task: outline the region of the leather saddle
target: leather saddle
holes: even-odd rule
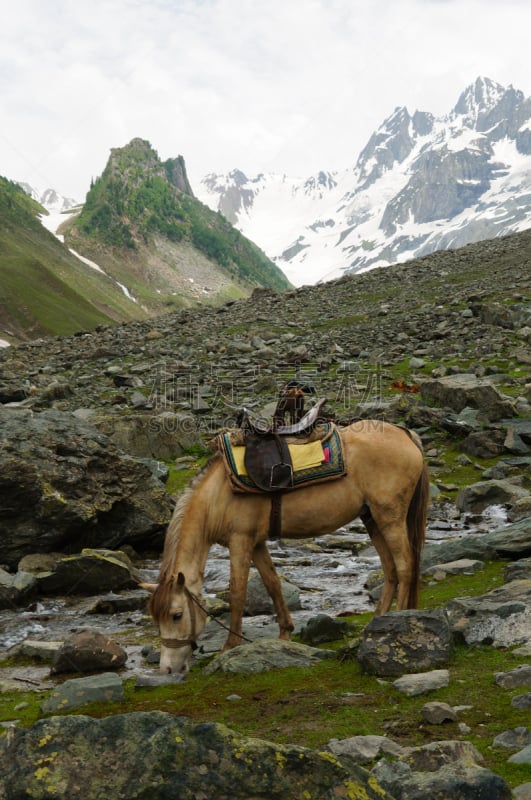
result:
[[[256,486],[264,492],[278,492],[293,487],[293,465],[286,437],[307,434],[313,429],[321,418],[321,411],[327,400],[323,397],[310,409],[298,423],[285,426],[277,426],[267,423],[262,419],[252,417],[245,408],[240,427],[246,431],[244,461],[247,474]]]

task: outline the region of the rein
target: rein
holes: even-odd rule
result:
[[[196,637],[196,622],[195,605],[207,617],[211,616],[195,595],[185,586],[184,589],[188,604],[188,608],[191,620],[192,629],[189,637],[185,639],[167,638],[161,638],[161,644],[166,647],[172,649],[177,649],[183,646],[191,646],[193,652],[198,648]],[[228,632],[247,642],[252,642],[249,638],[242,634],[237,634],[215,617],[212,617],[213,621]]]

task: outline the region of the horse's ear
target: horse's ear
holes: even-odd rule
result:
[[[181,572],[179,572],[177,578],[177,585],[180,587],[184,587],[185,583],[185,577],[183,573]]]
[[[148,583],[139,583],[138,586],[152,594],[157,590],[158,586],[158,584]]]

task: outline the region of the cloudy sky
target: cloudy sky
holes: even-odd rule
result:
[[[162,159],[183,154],[193,186],[209,171],[223,172],[238,167],[251,176],[266,170],[307,177],[318,170],[352,167],[370,135],[398,105],[443,115],[451,110],[463,89],[481,75],[531,95],[531,63],[528,56],[531,7],[529,0],[89,0],[0,0],[0,175],[83,200],[92,178],[102,173],[112,147],[122,147],[136,136],[149,140]]]

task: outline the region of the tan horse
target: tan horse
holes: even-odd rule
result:
[[[381,421],[365,420],[340,429],[347,475],[331,482],[308,486],[283,494],[281,521],[282,537],[305,538],[330,533],[360,516],[380,557],[384,574],[384,586],[374,614],[380,615],[389,610],[397,589],[397,610],[417,607],[421,551],[424,542],[429,491],[428,471],[424,463],[420,439],[413,433]],[[266,494],[239,494],[232,491],[221,456],[212,458],[181,496],[167,530],[158,584],[143,586],[153,593],[148,606],[161,635],[161,672],[187,673],[196,639],[206,623],[206,613],[200,603],[205,565],[210,547],[215,543],[228,546],[230,555],[230,629],[224,650],[242,643],[242,621],[250,564],[254,562],[272,599],[278,620],[281,639],[289,639],[293,628],[292,619],[283,597],[280,582],[267,546],[271,500]]]

